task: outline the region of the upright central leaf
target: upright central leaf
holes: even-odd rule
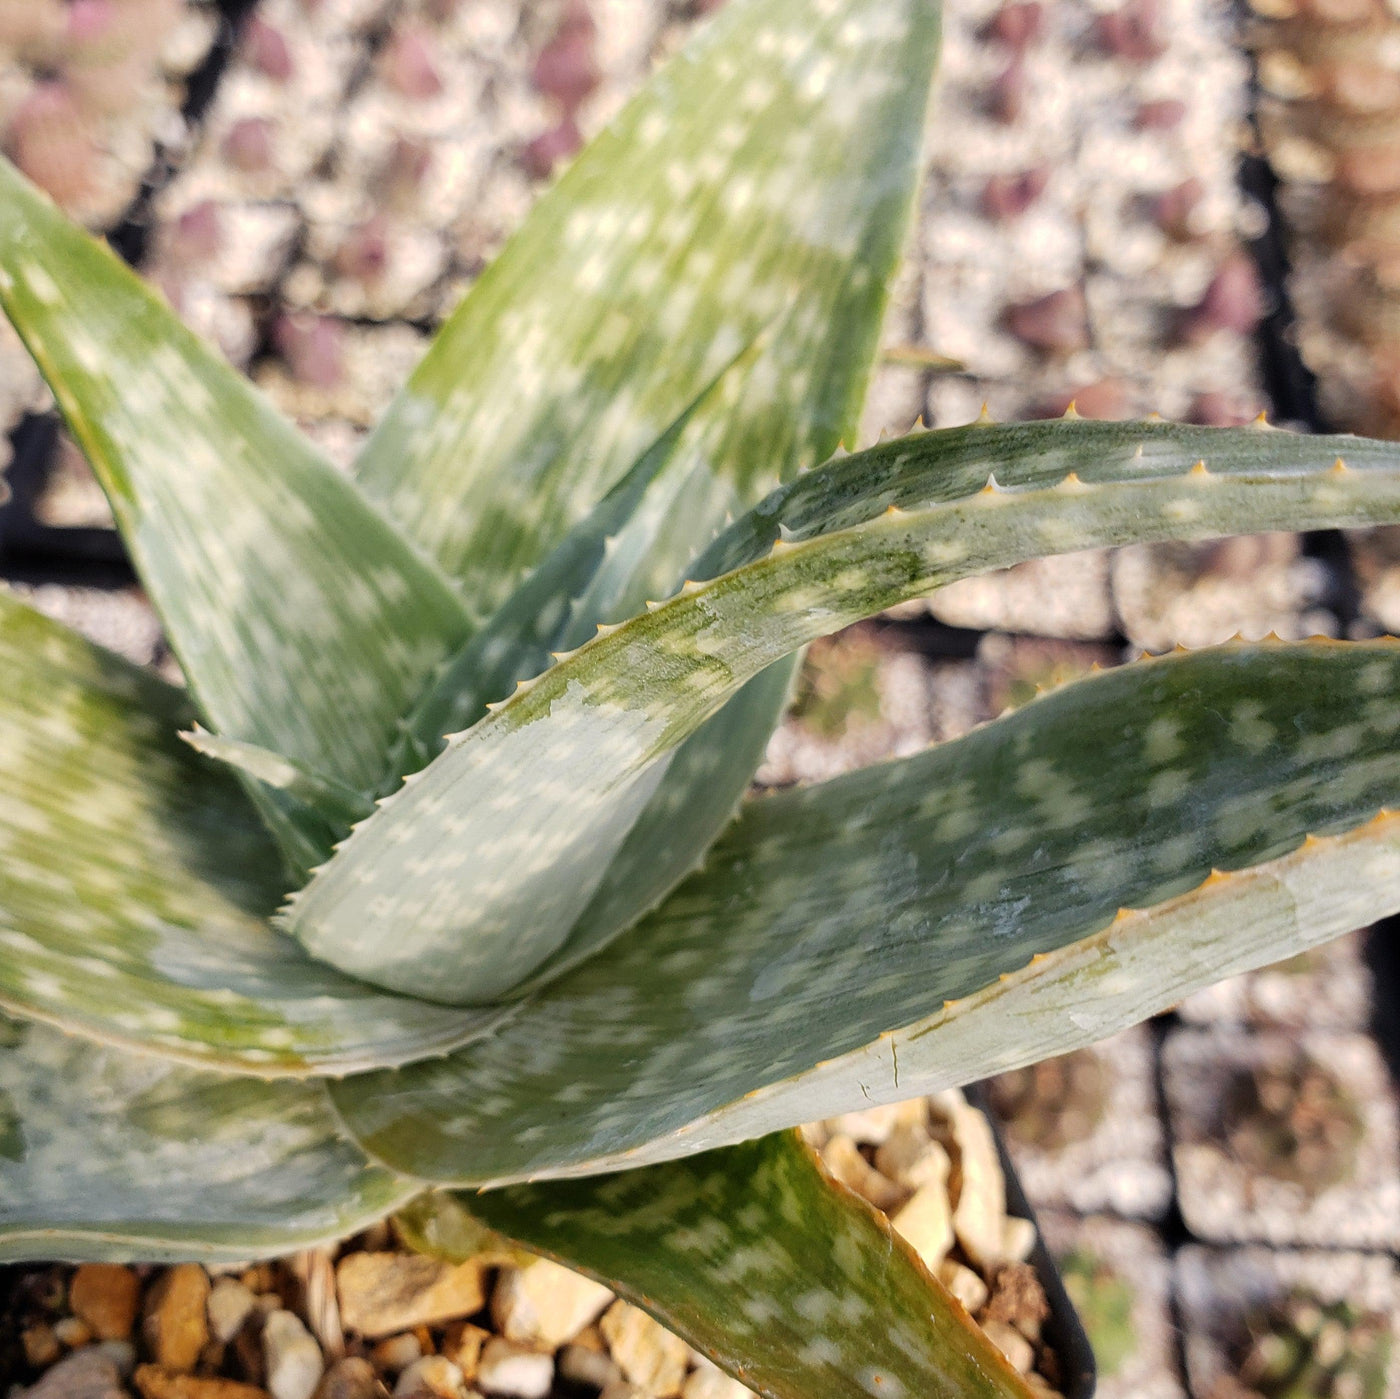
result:
[[[382,791],[435,755],[446,732],[463,729],[562,652],[674,590],[728,518],[743,513],[776,484],[825,459],[854,428],[913,194],[939,22],[934,0],[736,0],[631,106],[538,208],[458,310],[368,446],[358,468],[363,485],[456,580],[480,627],[409,718]],[[369,917],[304,929],[316,955],[379,984],[427,984],[447,959],[475,986],[504,991],[556,952],[573,962],[632,922],[692,868],[734,810],[784,703],[790,662],[755,683],[624,804],[598,808],[599,845],[580,860],[530,823],[527,861],[498,826],[487,850],[443,827],[457,861],[434,915],[407,939],[394,934],[376,890]],[[505,940],[460,938],[459,900],[488,907],[504,899],[522,913]],[[559,859],[547,882],[566,884],[579,896],[558,916],[544,910],[529,871]],[[523,798],[520,753],[495,771],[501,792]],[[558,748],[556,778],[567,787],[582,779],[576,750]],[[408,882],[426,892],[441,871],[428,869]]]
[[[732,418],[732,442],[712,444],[711,459],[734,480],[741,500],[779,464],[814,465],[827,455],[858,409],[877,338],[886,279],[903,237],[937,42],[936,0],[737,0],[668,65],[577,162],[471,292],[376,431],[356,469],[366,490],[460,582],[467,605],[483,621],[739,353],[766,330],[768,350],[752,367]]]

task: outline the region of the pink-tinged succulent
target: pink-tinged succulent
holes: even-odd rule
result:
[[[1083,384],[1074,390],[1054,396],[1032,414],[1037,418],[1058,418],[1072,409],[1081,418],[1097,420],[1122,420],[1131,416],[1131,387],[1123,380],[1113,376]]]
[[[350,231],[335,253],[333,260],[336,271],[342,276],[364,284],[373,284],[381,279],[388,265],[390,256],[386,222],[382,215],[375,215]]]
[[[532,72],[533,83],[537,90],[555,100],[566,114],[572,115],[598,86],[602,76],[595,53],[596,29],[585,0],[570,0],[555,32],[536,58]]]
[[[1186,104],[1178,99],[1169,98],[1145,101],[1140,104],[1135,115],[1135,125],[1140,131],[1170,131],[1180,126],[1186,115],[1187,109]]]
[[[297,381],[314,388],[331,389],[343,382],[345,373],[343,330],[339,323],[330,318],[309,314],[293,314],[280,316],[273,327],[272,339],[291,376]]]
[[[986,36],[1017,51],[1023,50],[1041,37],[1044,27],[1044,10],[1040,0],[1009,0],[996,13],[985,27]]]
[[[257,174],[271,169],[274,157],[273,127],[269,119],[260,117],[250,117],[237,120],[225,134],[222,144],[223,157],[237,170],[246,174]]]
[[[168,241],[171,257],[183,264],[195,264],[207,261],[218,253],[224,242],[223,222],[219,207],[213,200],[203,200],[183,211],[176,219]]]
[[[1243,335],[1251,334],[1264,314],[1264,296],[1256,264],[1246,253],[1237,251],[1227,256],[1215,271],[1200,302],[1185,315],[1182,322],[1182,335],[1189,340],[1202,340],[1221,330]]]
[[[1158,57],[1165,51],[1166,43],[1161,31],[1162,19],[1157,0],[1128,0],[1120,9],[1099,16],[1094,27],[1098,42],[1107,53],[1133,63],[1146,63]]]
[[[989,177],[980,195],[979,206],[985,217],[998,221],[1017,217],[1034,205],[1041,197],[1048,183],[1050,173],[1048,166],[1041,165],[1015,174],[1000,174]]]
[[[1258,401],[1232,393],[1216,390],[1209,390],[1198,393],[1193,397],[1187,416],[1187,421],[1211,427],[1233,427],[1242,426],[1255,420],[1262,409]]]
[[[1176,242],[1187,242],[1197,236],[1192,218],[1205,196],[1205,187],[1197,177],[1192,176],[1156,196],[1151,203],[1152,217],[1157,226]]]
[[[986,94],[987,111],[998,121],[1009,125],[1015,123],[1024,112],[1029,88],[1029,80],[1023,63],[1018,54],[992,82]]]
[[[79,109],[66,86],[59,82],[46,82],[34,88],[11,115],[3,146],[15,164],[59,204],[71,208],[91,192],[96,174],[96,150]]]
[[[1059,290],[1037,299],[1012,306],[1006,311],[1005,322],[1008,330],[1026,345],[1046,353],[1066,354],[1087,348],[1090,342],[1086,300],[1082,290],[1076,286]]]
[[[381,58],[381,71],[388,86],[399,95],[416,101],[433,99],[443,92],[443,83],[431,38],[427,32],[412,26],[401,26],[392,35]]]
[[[250,66],[275,82],[285,83],[294,76],[295,66],[287,40],[283,32],[255,13],[248,21],[244,30],[241,47],[243,55]]]
[[[547,178],[560,162],[571,157],[582,147],[582,137],[572,116],[565,116],[557,124],[529,142],[521,149],[519,160],[526,172],[538,179]]]
[[[409,205],[422,187],[433,164],[433,149],[429,143],[416,137],[400,135],[394,139],[382,160],[377,166],[371,180],[372,191],[378,203],[387,207]]]

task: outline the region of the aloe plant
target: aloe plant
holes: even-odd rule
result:
[[[744,799],[806,643],[969,573],[1093,545],[1400,521],[1400,447],[1350,438],[1076,421],[921,432],[846,457],[913,195],[938,29],[931,0],[734,0],[571,167],[448,322],[347,476],[337,471],[112,256],[0,163],[0,298],[94,467],[188,683],[177,689],[0,595],[0,1258],[242,1259],[335,1239],[397,1209],[419,1245],[451,1255],[491,1228],[606,1280],[767,1396],[1027,1395],[1024,1383],[878,1215],[823,1177],[792,1127],[807,1119],[957,1085],[1087,1044],[1219,977],[1293,954],[1400,906],[1400,653],[1389,644],[1244,643],[1147,661],[1069,685],[953,743],[807,789]]]

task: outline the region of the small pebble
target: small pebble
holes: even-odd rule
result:
[[[126,1399],[119,1371],[111,1357],[94,1347],[69,1355],[55,1364],[29,1389],[22,1391],[23,1399]]]
[[[388,1392],[380,1382],[369,1362],[361,1357],[348,1357],[337,1362],[326,1374],[316,1392],[315,1399],[386,1399]]]
[[[76,1349],[89,1343],[94,1338],[91,1329],[87,1323],[76,1317],[65,1317],[54,1324],[54,1333],[59,1342],[67,1349]]]
[[[1034,1348],[1013,1326],[1001,1321],[989,1321],[982,1327],[988,1337],[1020,1374],[1028,1374],[1034,1366]]]
[[[276,1310],[267,1317],[262,1332],[262,1340],[267,1388],[275,1399],[311,1399],[322,1377],[325,1367],[320,1347],[300,1319],[288,1310]]]
[[[600,1319],[599,1328],[609,1345],[612,1355],[627,1381],[663,1399],[679,1394],[689,1365],[689,1347],[644,1311],[619,1299]]]
[[[129,1267],[111,1264],[92,1263],[79,1266],[72,1279],[69,1290],[69,1304],[75,1316],[83,1320],[100,1340],[121,1340],[131,1336],[139,1306],[140,1294],[139,1280]]]
[[[704,1366],[696,1369],[688,1376],[683,1387],[681,1399],[748,1399],[752,1392],[736,1380],[713,1366]]]
[[[440,1352],[457,1365],[467,1380],[473,1379],[476,1375],[483,1347],[490,1338],[491,1333],[481,1327],[465,1322],[455,1322],[448,1326]]]
[[[844,1135],[835,1135],[827,1142],[821,1153],[824,1165],[834,1178],[854,1191],[878,1209],[888,1211],[896,1207],[906,1198],[908,1191],[896,1182],[889,1179],[865,1160],[852,1138]]]
[[[257,1386],[222,1378],[207,1378],[184,1374],[171,1374],[156,1366],[142,1365],[137,1370],[134,1377],[135,1383],[143,1399],[271,1399],[266,1390]]]
[[[547,1259],[540,1259],[521,1267],[503,1267],[491,1298],[491,1316],[497,1328],[506,1339],[535,1349],[552,1351],[574,1338],[601,1315],[614,1297],[608,1288]]]
[[[208,1315],[211,1329],[216,1339],[226,1344],[237,1334],[255,1308],[256,1300],[254,1295],[243,1283],[231,1277],[221,1277],[213,1286],[207,1304]]]
[[[385,1338],[374,1345],[370,1352],[370,1358],[376,1369],[382,1373],[396,1374],[421,1358],[423,1354],[422,1344],[418,1337],[410,1332]]]
[[[136,1365],[136,1348],[132,1341],[128,1340],[99,1341],[93,1349],[111,1359],[123,1377],[131,1375]]]
[[[463,1374],[459,1367],[441,1355],[432,1355],[418,1360],[401,1374],[393,1392],[397,1399],[404,1399],[408,1396],[427,1395],[438,1396],[442,1399],[461,1399],[467,1392]]]
[[[209,1337],[207,1302],[211,1290],[208,1276],[199,1264],[179,1264],[163,1273],[147,1297],[143,1330],[147,1348],[162,1369],[177,1373],[193,1370]]]
[[[44,1323],[37,1323],[24,1328],[21,1334],[21,1344],[28,1364],[35,1368],[41,1368],[51,1365],[61,1355],[61,1345],[52,1327]]]
[[[953,1223],[946,1185],[941,1181],[932,1181],[920,1187],[908,1202],[891,1219],[892,1226],[911,1246],[928,1268],[936,1271],[953,1244]]]
[[[609,1355],[578,1344],[566,1345],[559,1353],[557,1363],[559,1376],[567,1382],[587,1386],[601,1390],[621,1378],[621,1371]]]
[[[939,1279],[972,1315],[979,1312],[988,1299],[989,1290],[984,1280],[973,1270],[953,1260],[945,1260],[938,1269]]]
[[[479,1387],[490,1394],[512,1396],[516,1399],[542,1399],[551,1390],[555,1365],[551,1355],[530,1351],[496,1336],[487,1343],[481,1356],[476,1379]]]

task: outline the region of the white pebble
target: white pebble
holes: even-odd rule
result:
[[[299,1318],[289,1311],[277,1310],[269,1315],[264,1325],[262,1339],[267,1378],[266,1387],[275,1399],[310,1399],[317,1387],[324,1371],[324,1361],[319,1346]]]
[[[552,1356],[526,1350],[500,1338],[492,1338],[483,1351],[476,1378],[478,1386],[487,1393],[512,1396],[516,1399],[543,1399],[552,1386],[554,1368]]]

